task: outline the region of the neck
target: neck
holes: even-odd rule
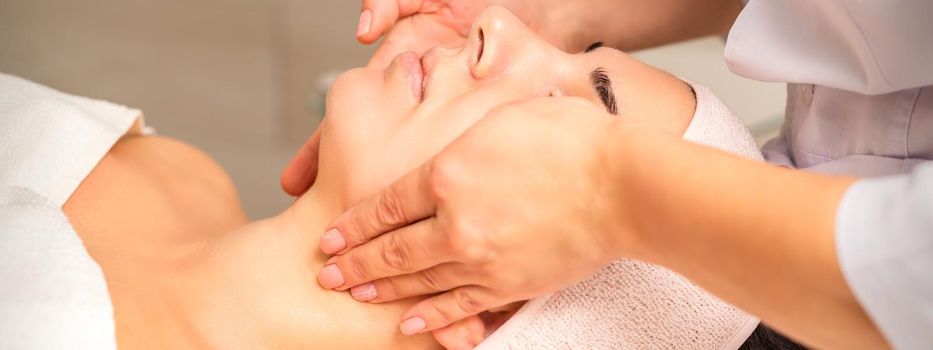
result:
[[[317,186],[314,186],[306,193],[300,197],[288,208],[282,213],[272,219],[279,222],[288,234],[298,236],[303,242],[303,246],[310,248],[309,252],[317,254],[321,252],[318,248],[318,241],[328,224],[347,209],[340,205],[338,200]]]
[[[158,344],[163,348],[243,348],[245,343],[252,348],[383,348],[397,346],[408,348],[433,348],[431,336],[402,337],[396,326],[402,313],[413,301],[375,305],[355,302],[348,294],[322,289],[316,282],[316,275],[328,257],[319,251],[318,242],[325,228],[344,208],[318,188],[312,188],[283,213],[210,238],[193,263],[145,275],[146,293],[135,294],[129,308],[116,308],[118,317],[118,337],[121,347]],[[140,332],[126,332],[135,328]]]
[[[316,188],[312,188],[281,214],[248,224],[219,235],[205,234],[190,241],[166,247],[162,250],[178,250],[179,246],[200,246],[189,256],[172,258],[165,262],[133,261],[134,272],[110,281],[120,347],[161,344],[174,348],[237,348],[244,344],[296,344],[295,340],[307,340],[315,329],[307,329],[308,334],[293,339],[290,333],[275,329],[288,321],[302,322],[298,319],[282,320],[282,314],[303,309],[308,317],[312,317],[320,310],[311,293],[292,293],[316,288],[314,274],[326,258],[318,249],[318,240],[325,227],[341,211]],[[306,324],[312,327],[321,323],[311,321]]]

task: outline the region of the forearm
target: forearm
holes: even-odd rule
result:
[[[569,51],[574,52],[582,50],[589,44],[599,41],[625,51],[638,50],[709,35],[722,35],[727,33],[741,9],[740,0],[715,0],[705,1],[683,0],[592,0],[588,1],[562,1],[560,5],[550,6],[557,9],[548,17],[555,18],[553,25],[566,28],[571,38],[567,40]]]
[[[750,161],[634,127],[621,126],[624,130],[606,157],[618,160],[613,176],[619,185],[618,196],[638,205],[621,209],[628,213],[627,237],[618,249],[624,255],[666,266],[684,275],[718,296],[760,317],[766,322],[790,336],[815,347],[838,348],[882,347],[885,341],[863,311],[847,286],[837,262],[834,243],[835,214],[839,201],[852,179],[822,176],[784,169]]]

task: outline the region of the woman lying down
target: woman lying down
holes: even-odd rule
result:
[[[665,131],[756,159],[760,155],[746,130],[706,88],[690,85],[615,50],[593,46],[584,53],[566,54],[544,43],[507,11],[493,7],[478,18],[466,46],[432,50],[422,57],[403,53],[386,70],[356,69],[341,76],[330,92],[322,134],[319,177],[312,188],[281,214],[250,223],[240,207],[232,183],[222,169],[202,152],[170,138],[143,135],[139,112],[104,102],[66,95],[11,76],[0,75],[0,170],[0,221],[0,278],[0,348],[40,347],[213,348],[419,349],[440,347],[432,336],[403,337],[396,328],[403,311],[418,300],[387,303],[355,301],[349,294],[323,290],[314,279],[326,260],[316,245],[327,224],[351,205],[375,193],[443,148],[494,107],[535,96],[551,95],[578,96],[606,109],[604,117],[640,119]],[[515,348],[737,348],[761,340],[750,336],[759,321],[722,302],[665,269],[632,261],[618,261],[593,278],[560,292],[501,310],[482,320],[474,319],[435,334],[448,347]]]

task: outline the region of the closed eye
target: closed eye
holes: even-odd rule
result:
[[[584,53],[588,53],[601,47],[604,45],[603,42],[595,42],[587,47],[584,51]]]

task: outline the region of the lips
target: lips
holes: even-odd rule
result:
[[[421,102],[424,96],[425,74],[421,60],[421,56],[413,52],[407,52],[400,55],[395,60],[404,73],[410,88],[412,96],[418,101]]]

